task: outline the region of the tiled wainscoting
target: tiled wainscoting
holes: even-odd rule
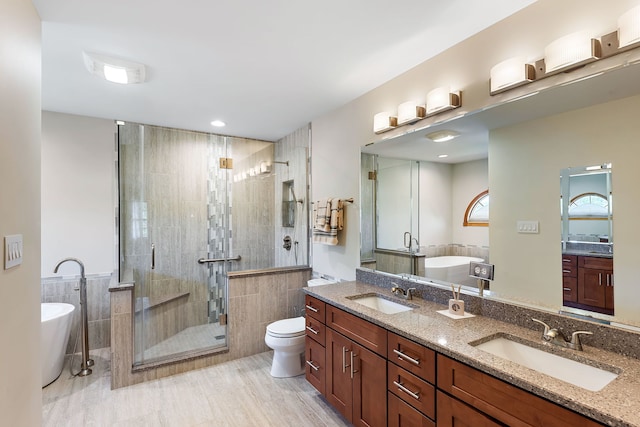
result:
[[[111,388],[114,389],[191,370],[216,364],[263,352],[269,350],[263,341],[267,325],[274,321],[299,314],[304,305],[304,296],[301,290],[311,276],[311,268],[303,268],[260,270],[229,273],[228,350],[212,354],[195,353],[184,358],[132,369],[133,363],[133,286],[114,283],[109,288],[111,299]]]
[[[110,314],[109,285],[111,278],[111,274],[87,275],[87,294],[89,349],[110,347]],[[73,304],[75,308],[70,336],[66,351],[67,355],[73,353],[75,342],[80,325],[79,283],[80,277],[50,277],[41,279],[41,302],[59,302]],[[82,342],[78,342],[76,352],[80,351]]]

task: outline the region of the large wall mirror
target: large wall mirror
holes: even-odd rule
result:
[[[400,134],[362,146],[361,266],[395,274],[412,274],[434,280],[435,274],[420,270],[425,258],[449,254],[454,247],[495,264],[495,279],[491,286],[491,298],[526,304],[554,311],[571,311],[614,324],[640,326],[640,313],[633,302],[640,299],[640,285],[636,280],[637,244],[640,239],[635,213],[640,207],[636,184],[638,177],[636,161],[640,154],[635,142],[640,126],[633,118],[640,113],[640,64],[626,65],[607,69],[565,84],[536,91],[527,96],[478,111],[465,113],[456,119],[421,127],[419,122]],[[615,287],[609,286],[615,295],[615,308],[594,309],[585,305],[571,304],[564,289],[563,257],[573,251],[602,252],[597,255],[613,264],[585,280],[597,280],[612,285],[615,270]],[[562,213],[558,216],[558,171],[570,165],[602,165],[603,159],[616,165],[616,226],[612,225],[612,167],[578,177],[578,171],[562,172],[573,188],[589,186],[588,180],[598,181],[597,187],[580,192],[584,200],[575,199],[572,192],[562,197]],[[464,227],[463,222],[465,210],[472,199],[486,189],[492,197],[488,227]],[[608,218],[569,217],[568,211],[572,198],[575,203],[607,204]],[[451,129],[460,135],[444,144],[429,140],[426,134]],[[522,220],[534,222],[540,226],[536,233],[520,233],[516,225]],[[409,264],[381,262],[381,255],[409,258]],[[613,251],[614,232],[617,247]]]

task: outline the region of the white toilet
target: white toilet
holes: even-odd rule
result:
[[[282,378],[291,377],[304,374],[305,370],[305,317],[297,317],[280,320],[269,324],[266,329],[265,340],[266,345],[274,350],[273,361],[270,373],[273,377]],[[336,283],[325,279],[312,279],[307,282],[308,286],[315,286]]]

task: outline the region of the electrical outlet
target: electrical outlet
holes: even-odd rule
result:
[[[519,233],[530,234],[538,234],[539,232],[539,222],[537,221],[517,221],[517,232]]]
[[[488,280],[493,280],[494,274],[494,265],[485,263],[471,262],[469,270],[469,276],[474,277],[481,279]]]
[[[5,264],[4,268],[5,270],[22,264],[23,250],[23,236],[20,234],[14,235],[5,236],[4,240],[5,242]]]

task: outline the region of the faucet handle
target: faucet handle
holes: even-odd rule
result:
[[[582,346],[580,338],[580,335],[593,335],[593,332],[587,331],[576,331],[572,333],[571,340],[571,344],[575,350],[582,350]]]
[[[544,326],[544,328],[543,337],[547,336],[549,332],[551,329],[551,327],[544,322],[540,320],[533,318],[531,319],[532,321],[539,323]]]

